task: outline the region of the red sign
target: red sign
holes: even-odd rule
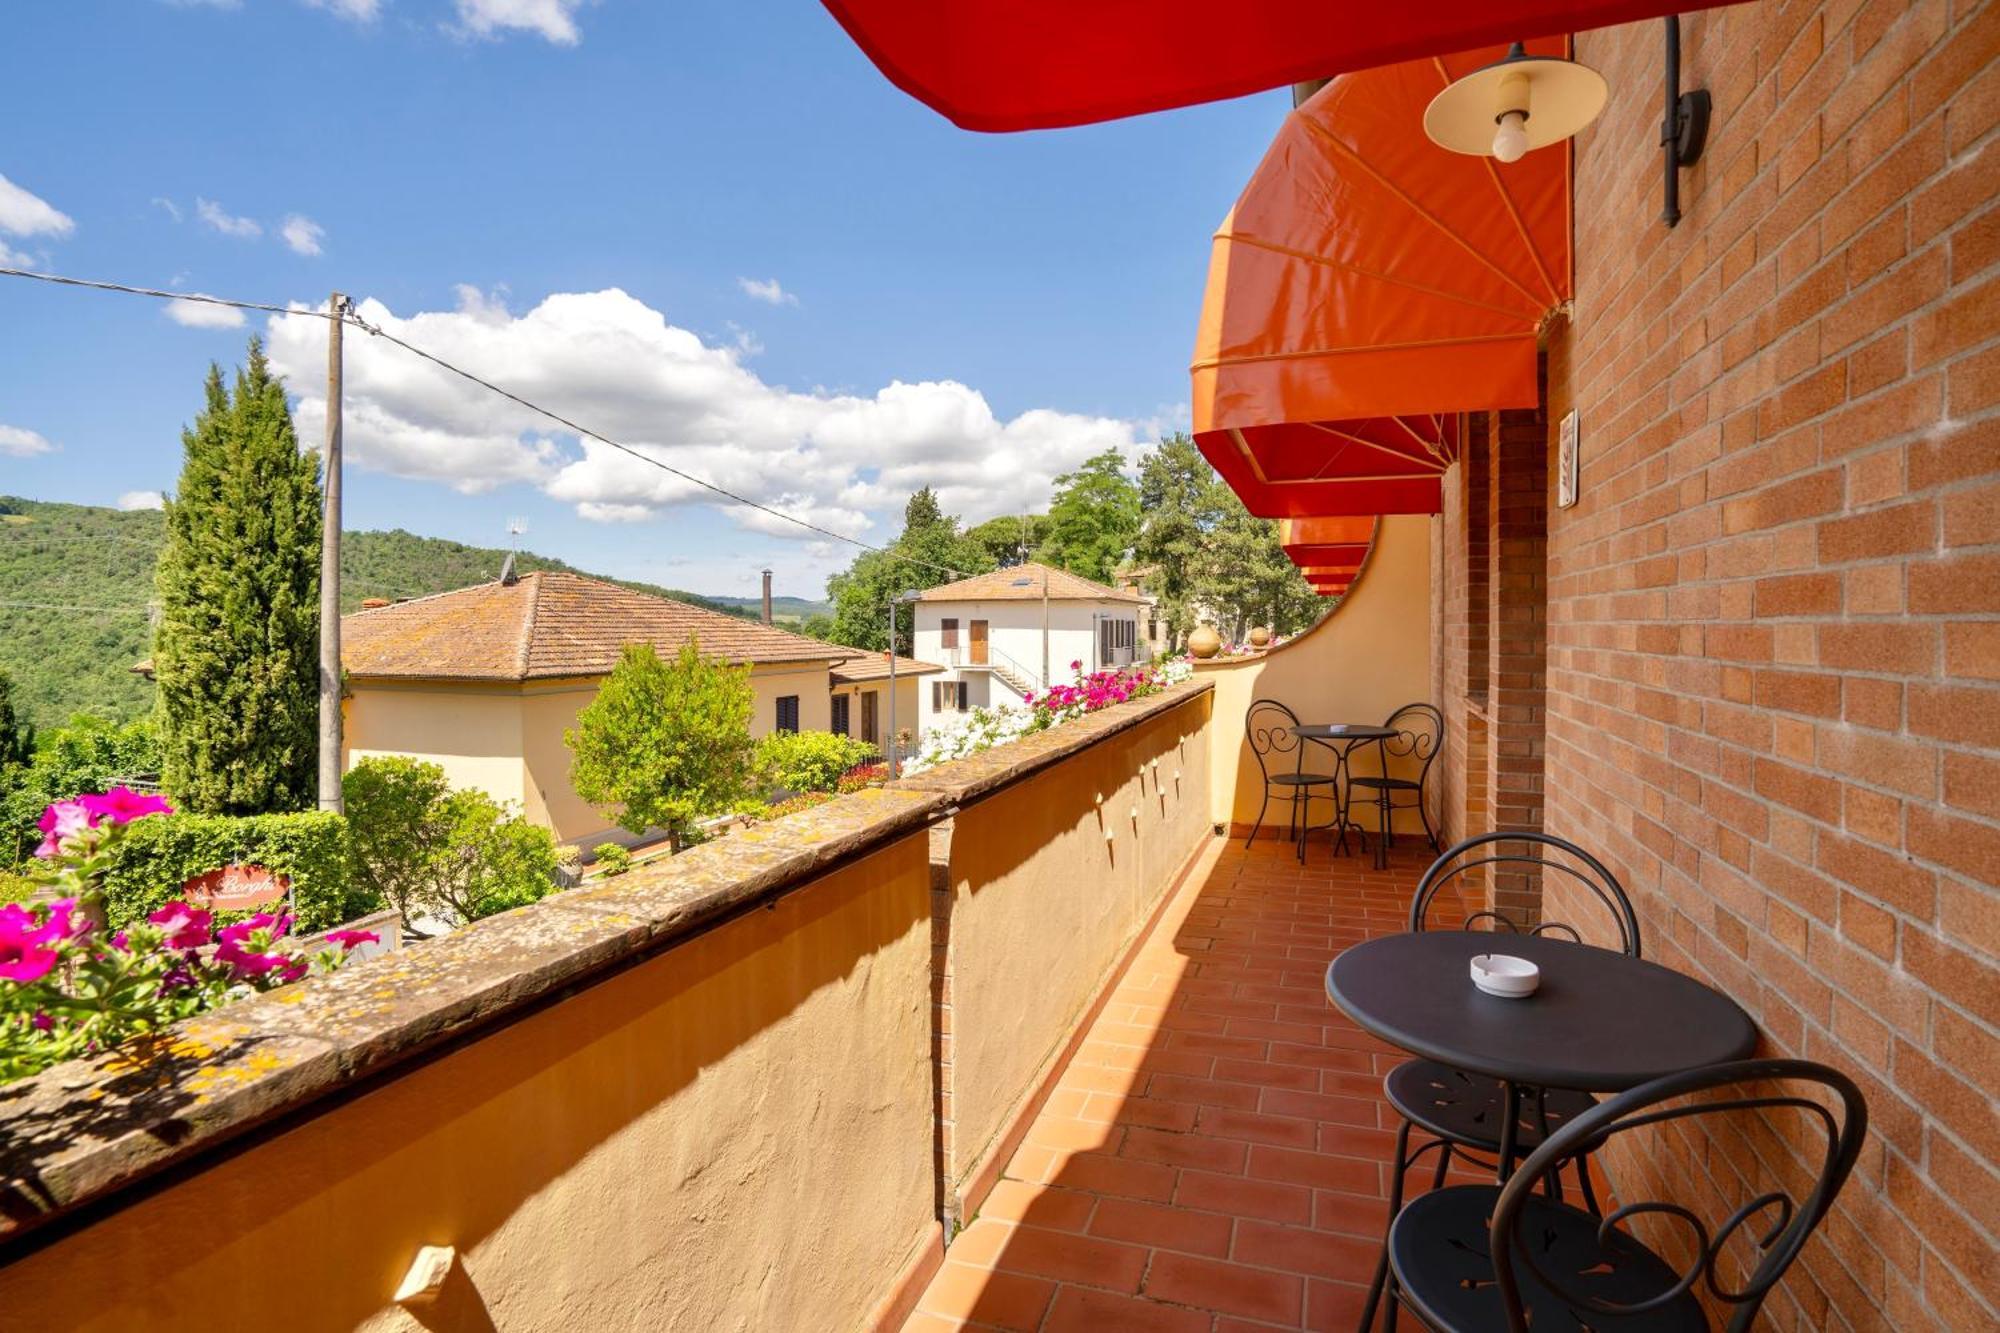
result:
[[[291,885],[288,877],[275,874],[265,866],[232,864],[189,879],[183,886],[184,896],[195,906],[223,910],[251,910],[283,902]]]

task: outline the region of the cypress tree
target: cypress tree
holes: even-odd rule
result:
[[[259,340],[250,340],[248,368],[237,371],[232,392],[226,390],[219,366],[210,365],[203,411],[183,436],[184,466],[165,517],[167,535],[155,577],[160,613],[153,650],[162,734],[164,787],[181,807],[202,813],[247,814],[311,809],[316,802],[318,588],[322,517],[317,455],[300,452],[280,380],[271,373]]]

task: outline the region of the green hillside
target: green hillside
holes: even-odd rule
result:
[[[815,615],[830,615],[832,608],[830,603],[793,596],[773,596],[773,622],[797,622]],[[709,599],[736,613],[757,616],[761,616],[761,597],[724,596]]]
[[[148,652],[154,565],[165,527],[160,511],[132,511],[0,497],[0,667],[14,679],[18,706],[35,726],[54,726],[79,711],[123,721],[152,707],[151,685],[129,671]],[[342,560],[344,609],[353,610],[364,598],[426,595],[489,580],[497,575],[507,552],[395,531],[345,533]],[[612,580],[628,587],[749,619],[755,614],[731,602],[630,580]],[[519,570],[573,570],[563,561],[522,552]]]

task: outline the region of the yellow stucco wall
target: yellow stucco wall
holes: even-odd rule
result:
[[[805,1330],[857,1328],[933,1225],[928,841],[920,831],[752,912],[233,1156],[0,1270],[0,1323],[10,1329],[118,1333],[184,1329],[553,1330],[697,1329]],[[470,1280],[447,1286],[445,1303],[420,1323],[388,1301],[418,1247],[456,1245]]]
[[[954,1146],[951,1184],[963,1187],[1070,1035],[1111,969],[1171,884],[1173,875],[1209,834],[1209,695],[1205,693],[1017,784],[965,806],[955,818],[950,845]]]
[[[876,744],[885,746],[891,735],[887,680],[836,688],[832,693],[850,697],[848,734],[858,739],[862,737],[862,694],[873,694],[877,697],[878,725]],[[918,730],[919,690],[928,690],[932,676],[911,677],[899,675],[895,688],[896,702],[894,724],[896,730],[907,730],[914,736]]]
[[[1245,825],[1256,819],[1262,790],[1255,759],[1247,743],[1243,721],[1252,702],[1269,697],[1289,705],[1304,722],[1380,722],[1397,708],[1409,702],[1431,702],[1431,519],[1424,516],[1385,516],[1362,574],[1337,609],[1311,629],[1261,657],[1199,665],[1197,677],[1215,685],[1215,731],[1212,767],[1214,820]],[[1287,811],[1274,800],[1265,822],[1283,832]],[[1355,750],[1357,769],[1374,772],[1372,745]],[[1397,832],[1422,828],[1413,812],[1398,815]],[[1320,801],[1311,816],[1316,823],[1330,819],[1330,809]],[[1308,753],[1308,766],[1330,771],[1327,759]],[[1414,774],[1414,767],[1397,760],[1391,771]],[[1375,827],[1373,809],[1361,816],[1364,827]]]
[[[577,795],[569,779],[570,753],[563,738],[579,711],[594,698],[602,678],[576,680],[494,683],[354,680],[345,714],[347,766],[370,755],[401,754],[440,764],[454,788],[479,788],[502,800],[518,803],[527,817],[552,829],[559,840],[589,847],[615,832],[612,820]],[[751,735],[759,738],[775,728],[778,698],[798,695],[801,730],[827,730],[830,725],[830,685],[826,663],[761,665],[752,668]]]

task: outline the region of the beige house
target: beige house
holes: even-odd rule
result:
[[[894,714],[889,706],[890,674],[888,654],[874,653],[835,664],[829,676],[832,690],[830,730],[885,748],[894,732],[907,732],[913,741],[920,736],[919,696],[922,679],[945,671],[941,666],[901,656],[895,657]]]
[[[616,834],[605,815],[576,794],[569,780],[570,755],[563,738],[628,643],[651,642],[664,656],[694,639],[705,654],[748,665],[755,699],[751,730],[758,737],[775,730],[830,730],[833,694],[829,668],[855,651],[571,573],[536,572],[343,616],[343,658],[350,692],[345,714],[345,765],[373,755],[408,755],[440,764],[455,785],[480,788],[551,828],[560,840],[587,846]]]

